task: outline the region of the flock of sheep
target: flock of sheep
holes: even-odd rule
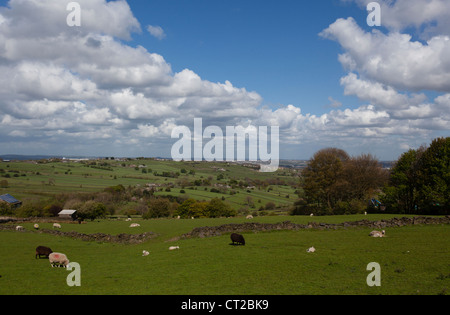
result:
[[[49,259],[50,265],[53,267],[62,267],[67,268],[69,261],[66,255],[62,253],[54,253],[49,247],[41,246],[36,247],[36,253],[35,258],[40,258],[43,256]],[[245,240],[243,236],[234,232],[230,237],[232,242],[230,245],[240,245],[245,246]],[[369,233],[369,237],[380,238],[385,237],[385,230],[381,231],[376,231],[376,230]],[[53,223],[53,229],[62,229],[61,224],[57,223]],[[170,251],[177,250],[181,247],[177,246],[170,246],[169,249]],[[311,247],[306,251],[309,253],[313,253],[317,250],[313,247]],[[16,226],[16,231],[24,231],[24,226]],[[147,256],[151,253],[144,249],[141,256]],[[130,228],[140,227],[140,225],[136,223],[131,223]],[[34,229],[39,230],[39,224],[34,224]],[[248,216],[247,219],[251,219],[254,217]],[[126,219],[127,222],[131,221],[131,219]]]

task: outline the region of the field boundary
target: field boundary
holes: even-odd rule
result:
[[[104,234],[105,233],[85,234],[73,231],[69,232],[64,232],[56,230],[45,229],[41,229],[34,231],[25,230],[25,229],[17,232],[20,233],[24,233],[28,232],[37,233],[43,233],[58,236],[67,237],[84,241],[89,242],[111,243],[130,244],[139,244],[147,241],[154,238],[158,237],[160,235],[153,232],[147,232],[140,234],[126,234],[124,233],[116,235]],[[16,231],[16,226],[12,225],[6,225],[0,224],[0,231]]]
[[[450,224],[450,216],[446,216],[444,217],[417,217],[409,218],[405,217],[386,220],[371,221],[367,220],[353,221],[334,224],[311,222],[305,225],[301,224],[296,224],[289,221],[274,224],[266,223],[255,223],[229,224],[213,227],[199,227],[194,229],[190,232],[182,235],[180,239],[193,238],[202,238],[218,236],[224,234],[240,232],[266,232],[271,231],[311,229],[324,230],[330,229],[331,230],[346,228],[367,227],[380,229],[383,228],[399,227],[411,225]]]

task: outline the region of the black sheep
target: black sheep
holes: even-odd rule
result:
[[[231,235],[232,244],[230,245],[235,245],[236,242],[237,244],[238,245],[245,245],[245,240],[243,236],[239,234],[234,233],[232,234]]]
[[[41,258],[41,256],[46,256],[44,257],[49,258],[49,255],[54,252],[49,248],[44,246],[38,246],[36,249],[36,254],[35,258],[37,259],[39,255],[39,258]]]

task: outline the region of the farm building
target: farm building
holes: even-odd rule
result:
[[[76,220],[77,216],[77,210],[62,210],[62,211],[58,213],[59,218],[63,219],[72,220]]]
[[[11,205],[12,208],[17,208],[21,206],[22,204],[22,202],[18,200],[9,194],[5,194],[0,196],[0,200],[6,202]]]

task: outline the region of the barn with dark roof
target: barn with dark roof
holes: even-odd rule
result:
[[[0,195],[0,200],[6,202],[13,208],[17,208],[21,206],[22,204],[22,202],[16,199],[16,198],[9,194],[4,194],[6,195]]]

